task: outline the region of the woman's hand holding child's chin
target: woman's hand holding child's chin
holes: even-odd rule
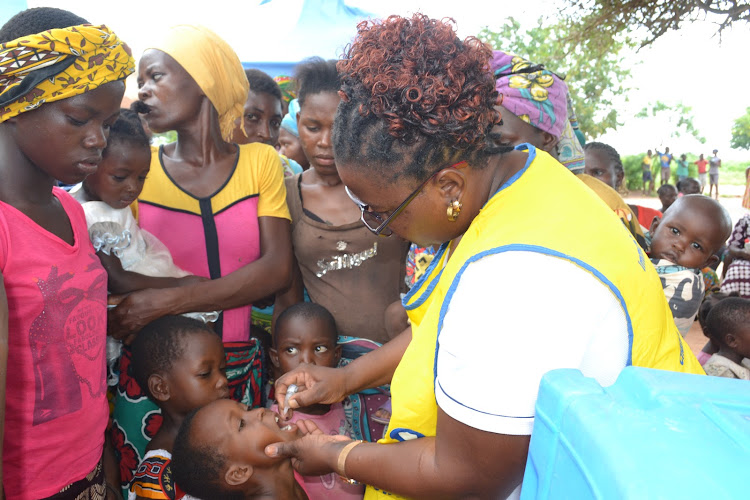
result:
[[[305,476],[311,476],[324,475],[336,471],[336,464],[340,453],[344,446],[352,441],[349,437],[341,435],[328,435],[322,432],[312,420],[300,420],[296,422],[298,439],[287,442],[274,443],[266,446],[265,453],[270,457],[289,457],[295,470]]]

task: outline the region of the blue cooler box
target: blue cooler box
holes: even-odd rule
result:
[[[543,377],[536,406],[536,415],[521,495],[522,499],[727,499],[750,499],[750,381],[684,374],[628,366],[612,386],[603,388],[593,379],[584,377],[578,370],[564,369],[551,371]]]

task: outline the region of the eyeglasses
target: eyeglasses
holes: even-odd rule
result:
[[[386,237],[390,236],[394,233],[388,226],[409,204],[432,178],[446,168],[455,168],[467,162],[464,160],[447,167],[443,167],[430,176],[415,189],[390,215],[386,217],[385,213],[370,210],[369,206],[360,200],[345,186],[345,190],[350,199],[361,209],[361,220],[366,227],[376,235]]]

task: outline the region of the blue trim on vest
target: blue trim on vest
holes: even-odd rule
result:
[[[535,415],[527,416],[511,416],[486,412],[469,406],[457,400],[448,394],[442,386],[442,385],[438,383],[440,389],[445,396],[459,405],[469,409],[477,413],[480,413],[486,415],[515,419],[533,419]]]
[[[442,328],[443,321],[453,295],[455,292],[463,273],[470,264],[484,257],[511,251],[520,251],[533,252],[568,260],[594,275],[600,281],[609,288],[611,292],[619,301],[626,318],[628,334],[628,353],[626,366],[632,366],[633,329],[630,316],[623,297],[617,287],[600,272],[588,264],[576,258],[548,248],[536,245],[520,244],[510,244],[486,250],[474,255],[465,261],[453,280],[446,294],[440,309],[433,370],[435,381],[437,377],[437,370],[439,338]]]
[[[389,432],[390,438],[401,442],[407,441],[409,439],[405,439],[398,434],[402,433],[407,433],[413,435],[415,440],[416,439],[425,437],[425,435],[419,432],[406,428],[395,428]]]
[[[495,194],[500,192],[509,187],[519,179],[528,169],[536,158],[537,150],[534,146],[528,143],[524,143],[513,148],[518,151],[528,151],[528,157],[524,167],[511,177],[497,190]],[[487,202],[488,204],[492,197]]]
[[[445,252],[450,242],[442,244],[434,256],[432,261],[422,276],[418,281],[404,297],[402,300],[402,304],[407,311],[417,308],[421,305],[428,299],[438,282],[442,274],[442,270],[438,274],[429,284],[421,295],[413,304],[409,305],[407,302],[422,290],[424,283],[430,276]]]

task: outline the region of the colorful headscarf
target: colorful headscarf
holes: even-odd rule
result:
[[[534,64],[520,57],[495,50],[490,64],[496,79],[496,89],[503,96],[502,105],[512,113],[533,126],[549,133],[559,139],[568,121],[567,104],[566,98],[568,91],[567,85],[556,75],[542,66]]]
[[[149,47],[166,53],[176,60],[196,82],[217,110],[222,137],[227,141],[231,141],[236,120],[242,116],[245,103],[248,97],[249,85],[244,69],[237,55],[229,44],[208,28],[195,25],[178,25],[167,30],[160,42]],[[244,127],[241,120],[241,126],[244,133]]]
[[[0,44],[0,123],[24,112],[36,109],[43,104],[60,100],[78,95],[110,82],[124,79],[134,71],[134,62],[130,48],[105,26],[94,26],[86,24],[62,29],[53,29]]]
[[[300,109],[299,104],[297,99],[292,99],[289,103],[288,109],[288,113],[283,117],[280,127],[297,137],[299,137],[298,127],[297,122],[297,116]]]
[[[576,175],[584,172],[585,166],[585,154],[583,148],[584,144],[582,140],[583,135],[578,128],[578,122],[574,110],[572,100],[568,92],[567,97],[568,122],[565,127],[557,145],[557,151],[558,161]]]
[[[283,100],[288,104],[297,97],[296,86],[296,81],[291,77],[283,75],[280,75],[273,78],[278,85],[281,91]]]

